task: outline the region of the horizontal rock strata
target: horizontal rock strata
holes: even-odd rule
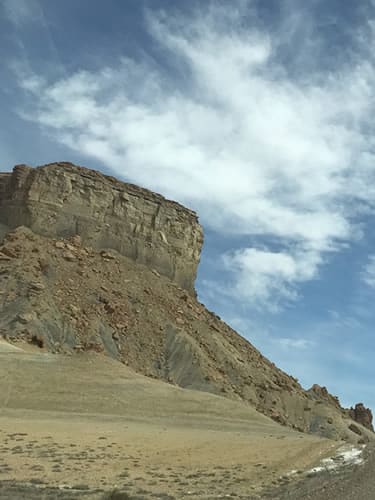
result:
[[[124,183],[95,171],[64,162],[50,164],[36,168],[20,165],[16,166],[12,173],[0,173],[0,223],[12,229],[22,225],[43,236],[68,238],[78,234],[84,243],[96,249],[113,249],[137,262],[141,263],[167,277],[189,292],[194,292],[194,286],[203,240],[203,232],[195,213],[175,202],[167,200],[160,195],[128,183]]]

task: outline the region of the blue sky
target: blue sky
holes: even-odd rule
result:
[[[0,0],[1,116],[0,141],[0,170],[6,171],[19,162],[37,165],[58,160],[72,161],[153,189],[198,211],[206,236],[197,284],[200,300],[230,323],[281,368],[297,377],[306,388],[315,383],[326,385],[346,406],[361,401],[375,409],[373,354],[374,350],[375,244],[374,226],[375,194],[375,150],[373,118],[375,107],[375,5],[373,1],[319,0],[220,1],[168,0]]]

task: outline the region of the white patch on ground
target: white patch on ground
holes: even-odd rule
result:
[[[11,344],[2,339],[0,339],[0,353],[5,352],[11,352],[22,351],[22,349]]]
[[[298,471],[295,469],[294,469],[290,471],[286,474],[287,477],[292,476],[296,474],[297,474]]]
[[[323,459],[319,465],[315,467],[308,471],[308,473],[316,473],[324,471],[334,471],[339,469],[342,467],[350,465],[361,465],[364,461],[362,454],[365,447],[364,445],[362,446],[356,447],[349,445],[344,445],[338,449],[336,455],[332,457]]]

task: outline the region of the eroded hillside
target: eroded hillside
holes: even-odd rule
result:
[[[185,387],[222,395],[232,399],[244,400],[259,411],[279,422],[303,431],[313,432],[323,436],[357,442],[365,442],[373,436],[370,431],[349,419],[348,411],[342,410],[337,400],[324,391],[304,391],[295,379],[280,370],[243,338],[196,300],[193,296],[166,277],[111,250],[99,250],[83,245],[78,235],[67,240],[43,237],[22,226],[7,233],[0,249],[0,327],[2,336],[13,342],[29,342],[51,352],[77,355],[84,350],[104,353],[142,374]]]
[[[53,353],[77,354],[89,350],[104,353],[142,374],[187,388],[196,389],[244,401],[281,424],[327,437],[363,443],[372,438],[372,413],[360,406],[350,411],[342,409],[337,399],[317,385],[308,391],[303,390],[296,379],[284,373],[219,318],[196,300],[194,285],[203,239],[203,232],[195,213],[152,192],[88,169],[63,162],[33,168],[23,165],[16,166],[12,173],[0,173],[0,261],[0,334],[13,342],[29,342]]]

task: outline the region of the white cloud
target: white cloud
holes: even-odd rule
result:
[[[58,141],[81,153],[99,160],[117,174],[188,204],[198,210],[205,225],[225,235],[236,234],[251,238],[250,247],[237,249],[223,257],[228,270],[233,271],[236,282],[230,289],[240,296],[273,306],[283,300],[297,297],[295,286],[316,276],[327,252],[331,252],[358,235],[351,218],[354,202],[360,207],[372,208],[375,200],[375,179],[374,142],[369,131],[373,111],[375,72],[372,60],[354,60],[330,74],[317,74],[295,81],[289,78],[287,69],[274,58],[278,40],[271,34],[240,27],[241,10],[249,2],[237,2],[238,9],[224,6],[202,10],[189,20],[149,12],[147,18],[149,32],[168,59],[169,70],[147,60],[122,59],[116,67],[105,67],[95,72],[81,70],[62,80],[47,83],[32,76],[22,79],[21,84],[37,101],[36,109],[31,110],[28,117],[43,126]],[[264,236],[273,238],[281,249],[276,252],[270,248],[258,249]]]
[[[370,255],[368,259],[368,262],[364,268],[361,275],[362,279],[369,287],[374,288],[375,288],[375,255]]]
[[[278,340],[279,344],[284,348],[288,350],[290,349],[303,350],[311,348],[316,344],[312,341],[307,339],[301,338],[281,338],[279,339]]]
[[[17,26],[21,26],[27,23],[36,21],[40,20],[41,12],[39,4],[37,0],[2,0],[2,6],[4,10],[5,15],[13,24]]]
[[[247,248],[223,255],[224,266],[235,274],[235,285],[226,292],[236,296],[244,297],[255,306],[262,306],[267,305],[270,310],[277,311],[280,306],[280,299],[292,300],[296,298],[296,292],[293,285],[311,279],[315,276],[321,260],[319,252],[294,249],[290,249],[289,252],[274,252],[252,248]]]

